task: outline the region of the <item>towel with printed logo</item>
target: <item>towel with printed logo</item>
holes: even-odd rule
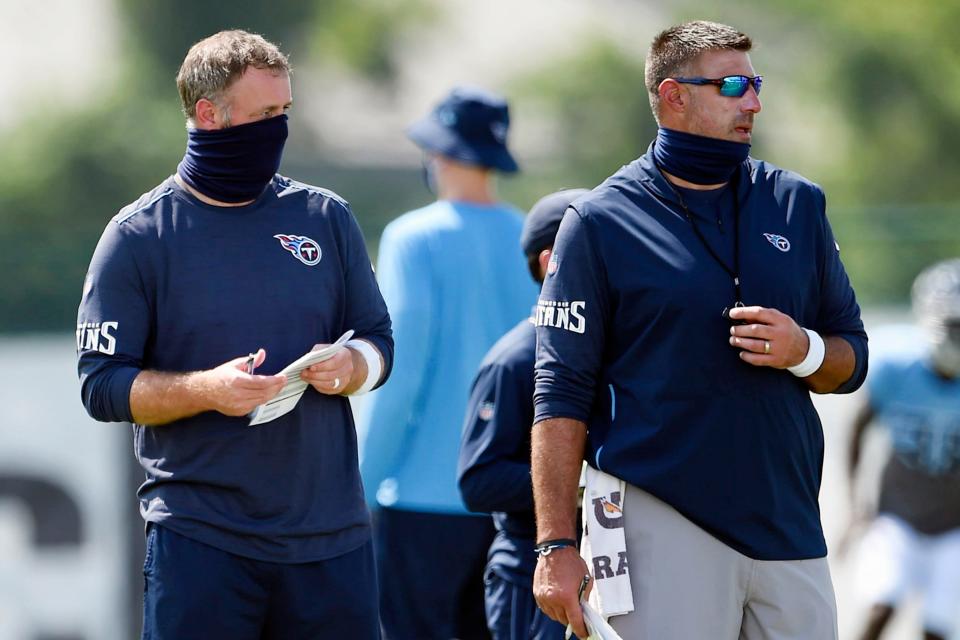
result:
[[[589,566],[595,582],[588,602],[605,618],[628,613],[634,610],[634,606],[627,558],[623,516],[623,499],[626,482],[587,465],[586,472],[583,507],[584,533],[580,553]]]

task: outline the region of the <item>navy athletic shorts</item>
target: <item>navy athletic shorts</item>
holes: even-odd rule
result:
[[[143,640],[207,640],[223,638],[233,640],[279,640],[327,637],[379,640],[378,601],[372,545],[369,541],[358,549],[332,559],[300,564],[287,564],[259,561],[232,554],[182,536],[163,526],[151,524],[148,528],[144,569],[145,578]]]
[[[565,633],[565,626],[549,618],[537,607],[532,590],[532,580],[522,584],[501,575],[494,569],[488,567],[485,578],[485,594],[487,622],[494,640],[563,640]]]
[[[494,535],[492,520],[489,516],[456,515],[425,513],[386,508],[374,511],[374,536],[381,595],[381,612],[384,637],[388,640],[448,640],[453,637],[462,640],[489,640],[484,611],[483,577],[487,551]]]

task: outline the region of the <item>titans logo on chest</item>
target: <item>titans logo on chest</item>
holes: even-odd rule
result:
[[[309,237],[289,234],[278,234],[273,236],[278,240],[283,248],[289,252],[302,263],[309,266],[313,266],[319,263],[322,256],[322,252],[317,242]]]

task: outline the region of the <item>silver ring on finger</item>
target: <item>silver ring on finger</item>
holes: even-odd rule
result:
[[[771,349],[770,341],[768,340],[764,340],[764,354],[769,354]]]
[[[340,381],[339,377],[336,377],[332,384],[332,388],[334,389],[338,389],[340,385]]]

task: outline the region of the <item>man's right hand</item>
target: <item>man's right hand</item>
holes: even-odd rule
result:
[[[241,356],[202,373],[204,391],[211,409],[229,416],[245,416],[259,405],[268,401],[278,394],[286,382],[286,376],[278,374],[267,376],[246,373],[248,356]],[[255,356],[254,368],[258,367],[264,362],[266,354],[264,349],[259,349]]]
[[[584,576],[590,574],[587,565],[574,547],[563,547],[539,558],[534,575],[533,591],[539,608],[549,617],[564,625],[570,624],[575,634],[580,638],[587,638],[589,634],[585,626],[578,596],[578,591]],[[592,579],[583,594],[583,599],[587,599],[593,585]]]

